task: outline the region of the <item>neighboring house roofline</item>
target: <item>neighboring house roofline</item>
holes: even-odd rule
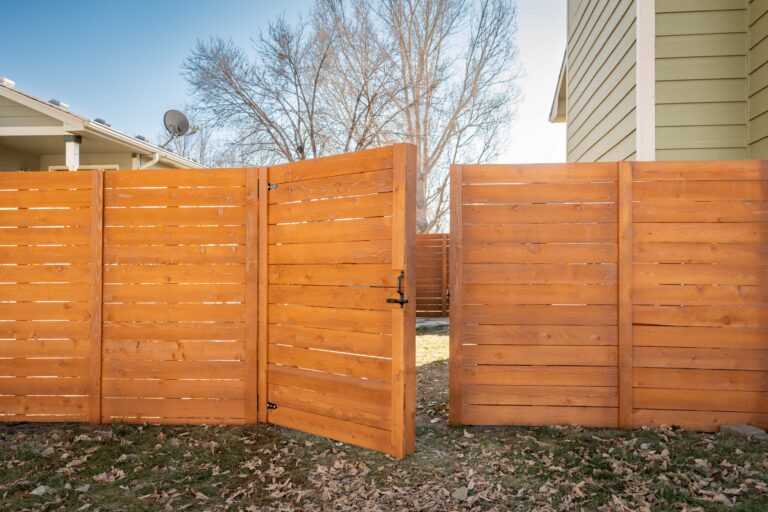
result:
[[[159,147],[126,134],[110,127],[74,113],[65,108],[53,104],[19,90],[0,84],[0,97],[4,97],[62,122],[63,128],[49,126],[45,127],[27,127],[24,134],[31,135],[59,135],[89,133],[101,138],[111,140],[129,146],[129,151],[149,155],[159,155],[160,159],[179,168],[206,168],[204,165]]]
[[[567,84],[566,77],[566,68],[567,64],[566,60],[567,54],[564,52],[556,88],[551,107],[549,117],[549,121],[553,123],[559,123],[566,122],[566,88]]]

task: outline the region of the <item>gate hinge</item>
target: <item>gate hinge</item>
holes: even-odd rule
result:
[[[277,189],[278,185],[279,184],[273,183],[268,183],[268,187],[267,185],[268,190],[273,190]]]
[[[278,408],[277,404],[276,404],[272,402],[267,402],[267,409],[270,410],[274,410]]]
[[[397,292],[400,297],[395,299],[396,298],[387,298],[386,301],[388,303],[392,303],[399,304],[402,310],[403,306],[410,301],[404,298],[404,293],[402,289],[402,282],[404,278],[404,271],[401,271],[397,279]]]
[[[450,304],[451,295],[450,291],[450,287],[446,287],[446,302],[449,306]]]

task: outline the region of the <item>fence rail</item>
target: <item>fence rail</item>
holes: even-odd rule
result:
[[[666,162],[499,166],[495,165],[459,166],[452,168],[450,413],[452,422],[474,424],[528,424],[573,423],[607,427],[673,424],[700,430],[714,430],[722,423],[741,422],[768,426],[768,173],[765,162]]]
[[[448,284],[449,280],[448,265],[449,235],[445,233],[435,234],[416,234],[416,269],[417,273],[416,292],[416,298],[417,316],[424,317],[443,317],[448,316],[449,307],[448,294]]]

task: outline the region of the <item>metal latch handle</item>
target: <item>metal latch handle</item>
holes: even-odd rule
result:
[[[403,306],[410,301],[404,298],[403,285],[403,281],[405,277],[403,269],[401,271],[397,279],[397,292],[400,297],[396,299],[392,298],[387,298],[386,301],[388,303],[392,303],[399,304],[402,310]]]

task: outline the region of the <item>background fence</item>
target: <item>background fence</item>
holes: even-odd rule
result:
[[[457,166],[452,169],[451,318],[451,420],[455,423],[496,424],[578,423],[599,426],[681,425],[692,429],[713,430],[723,423],[742,422],[768,426],[768,207],[768,175],[764,162],[678,162],[501,166]]]
[[[443,317],[448,316],[449,307],[448,294],[448,284],[449,280],[448,265],[449,235],[445,233],[437,234],[416,234],[416,300],[417,316],[424,317]]]
[[[412,299],[404,308],[387,300],[397,298],[398,277],[402,271],[405,298],[414,298],[415,154],[413,146],[399,145],[350,154],[259,169],[38,172],[0,173],[0,421],[62,421],[237,424],[269,421],[402,456],[415,448],[415,305]]]

